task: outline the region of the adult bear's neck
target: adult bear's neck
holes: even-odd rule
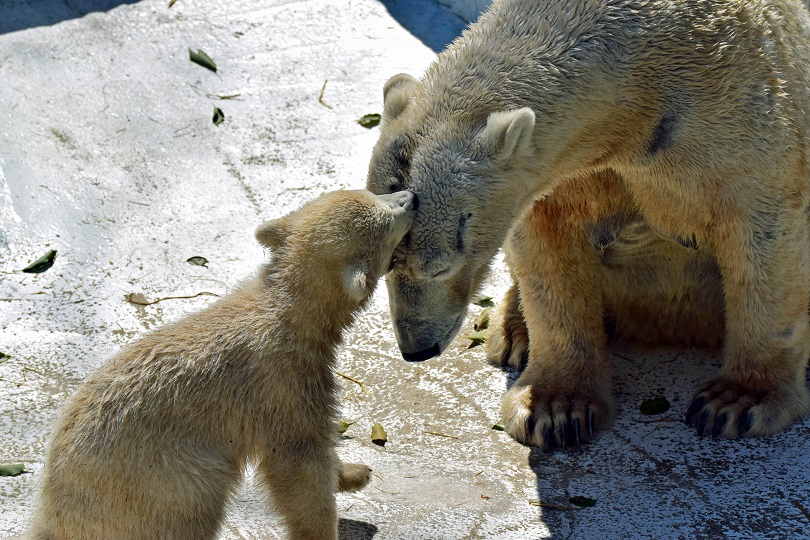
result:
[[[531,2],[507,0],[498,2],[437,58],[424,77],[413,105],[424,107],[424,114],[438,121],[460,112],[472,116],[471,121],[483,125],[491,112],[530,107],[536,114],[534,137],[536,151],[535,158],[545,176],[550,178],[571,177],[583,171],[577,169],[598,162],[609,149],[611,133],[622,125],[623,97],[631,76],[629,68],[638,53],[630,46],[641,41],[627,39],[628,28],[638,28],[646,14],[615,2],[572,0],[565,2]],[[592,141],[594,131],[605,140]],[[638,24],[627,23],[634,17],[638,19]]]

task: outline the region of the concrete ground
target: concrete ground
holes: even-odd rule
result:
[[[25,463],[29,473],[0,479],[0,538],[19,538],[29,520],[50,425],[60,405],[90,371],[121,346],[145,332],[217,300],[205,293],[225,294],[264,259],[251,234],[260,221],[281,215],[327,190],[362,187],[376,131],[356,124],[362,115],[381,111],[381,87],[389,76],[402,71],[419,75],[465,23],[430,0],[178,0],[170,10],[165,0],[1,0],[0,9],[0,295],[0,463]],[[445,356],[420,364],[407,364],[398,356],[383,288],[345,342],[339,365],[343,385],[343,419],[353,422],[338,445],[342,458],[369,464],[376,474],[365,492],[338,496],[341,539],[617,539],[810,538],[810,419],[768,440],[716,441],[698,437],[681,420],[695,388],[718,368],[718,357],[688,350],[614,351],[618,417],[613,426],[582,450],[548,455],[522,446],[491,426],[498,422],[500,398],[517,375],[487,365],[482,347],[467,349],[470,340],[459,337]],[[250,474],[230,510],[221,539],[284,538],[278,518]],[[54,266],[40,275],[17,272],[49,249],[59,251]],[[497,299],[507,288],[507,273],[499,260],[485,290]],[[639,404],[663,395],[673,407],[665,414],[641,417]],[[188,48],[204,50],[220,68],[216,74],[189,61]],[[370,441],[372,423],[383,424],[390,440],[383,449]],[[149,300],[181,296],[143,307],[128,302],[124,295],[140,292]],[[574,495],[595,499],[595,507],[577,508],[568,502]],[[208,258],[207,268],[186,263],[192,255]],[[226,117],[218,127],[212,121],[214,106]]]

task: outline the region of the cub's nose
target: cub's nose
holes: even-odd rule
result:
[[[392,210],[396,210],[402,208],[407,212],[415,211],[418,207],[418,197],[413,192],[407,191],[401,191],[393,193],[378,196],[380,200],[389,205]]]

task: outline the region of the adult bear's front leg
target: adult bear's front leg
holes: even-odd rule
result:
[[[577,220],[555,214],[552,204],[541,200],[515,229],[505,248],[506,254],[520,293],[520,302],[529,337],[529,350],[527,366],[515,385],[506,394],[502,407],[502,415],[508,433],[519,442],[537,446],[547,451],[553,447],[566,448],[589,440],[594,429],[608,423],[614,415],[615,406],[611,391],[611,368],[606,356],[606,339],[603,320],[603,300],[597,254]]]
[[[805,381],[805,371],[810,351],[810,318],[807,313],[810,294],[810,229],[804,209],[808,203],[799,206],[801,192],[784,194],[782,200],[774,189],[765,196],[749,196],[748,200],[762,207],[726,212],[710,239],[714,243],[718,262],[723,277],[726,308],[726,335],[721,372],[698,391],[687,413],[687,422],[695,424],[699,434],[727,438],[766,436],[783,431],[810,412],[810,396]],[[751,180],[739,184],[748,186],[771,185]]]

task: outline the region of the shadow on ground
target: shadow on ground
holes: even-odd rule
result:
[[[340,518],[338,526],[338,537],[342,540],[370,540],[374,538],[378,531],[378,528],[374,525],[366,522],[349,519]]]
[[[461,18],[441,6],[434,0],[381,0],[381,2],[395,19],[407,30],[435,52],[440,52],[459,35],[467,25]]]
[[[806,476],[791,468],[805,460],[810,427],[798,423],[783,433],[762,439],[725,440],[698,436],[693,427],[684,424],[684,413],[696,388],[715,373],[719,366],[718,356],[694,351],[662,351],[642,354],[613,350],[612,358],[615,372],[614,387],[618,405],[617,418],[611,426],[600,431],[591,443],[575,449],[545,453],[535,448],[531,449],[527,462],[537,477],[538,519],[548,527],[552,538],[601,538],[600,533],[589,529],[589,524],[600,522],[610,524],[610,538],[653,538],[663,530],[673,537],[701,540],[750,535],[755,537],[807,538]],[[644,400],[661,396],[669,401],[671,409],[658,415],[642,416],[639,406]],[[583,502],[594,506],[577,506]]]
[[[50,26],[65,20],[80,18],[90,13],[108,11],[121,5],[135,3],[140,0],[3,0],[0,4],[0,34],[8,33],[41,26]]]

